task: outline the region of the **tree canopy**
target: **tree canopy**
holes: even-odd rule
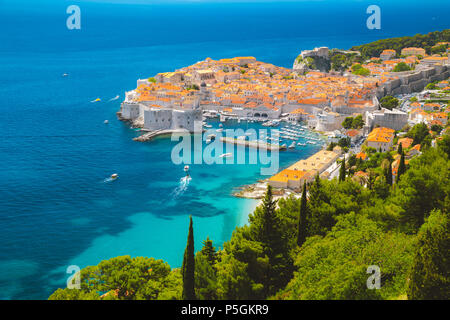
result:
[[[295,261],[296,271],[294,277],[283,291],[276,296],[280,299],[319,300],[342,299],[350,300],[369,299],[387,299],[397,297],[405,291],[407,277],[413,254],[413,237],[390,232],[385,232],[373,221],[364,216],[350,213],[339,218],[335,227],[323,238],[318,236],[309,238],[302,248]],[[371,290],[367,288],[366,282],[368,277],[367,268],[372,265],[377,265],[382,271],[382,288],[378,290]]]
[[[450,256],[450,244],[449,225],[450,221],[447,213],[436,210],[431,213],[426,222],[421,228],[418,237],[418,247],[415,256],[408,289],[408,298],[413,299],[425,300],[432,299],[448,300],[450,297],[450,266],[448,260]]]
[[[384,108],[391,110],[399,105],[399,100],[396,98],[392,96],[384,96],[380,101],[381,106]]]
[[[413,69],[404,62],[401,62],[399,63],[394,67],[393,72],[400,72],[409,71]]]
[[[420,47],[425,49],[428,54],[432,53],[431,50],[433,46],[440,42],[450,42],[450,29],[445,29],[447,30],[431,32],[427,34],[417,34],[413,36],[409,36],[385,39],[378,40],[370,43],[352,47],[351,50],[359,50],[364,58],[379,57],[382,51],[387,49],[391,49],[396,51],[399,56],[403,48],[412,47]]]
[[[138,257],[122,256],[100,262],[97,266],[86,267],[80,271],[81,289],[59,289],[48,298],[51,300],[96,299],[131,300],[168,300],[181,298],[181,276],[179,270],[171,270],[170,266],[161,260],[156,260],[152,258]]]

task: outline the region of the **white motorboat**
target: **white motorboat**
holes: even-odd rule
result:
[[[231,153],[226,153],[219,156],[221,158],[229,158],[233,156],[233,154]]]

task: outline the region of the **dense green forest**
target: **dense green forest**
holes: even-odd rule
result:
[[[402,49],[408,47],[417,47],[424,48],[429,55],[437,51],[431,48],[440,42],[450,42],[450,29],[445,29],[447,30],[431,32],[425,35],[417,34],[414,36],[409,36],[379,40],[374,42],[353,47],[350,49],[360,51],[362,56],[365,58],[378,57],[383,50],[392,49],[396,51],[399,56]]]
[[[269,186],[261,205],[250,215],[248,225],[236,228],[230,240],[224,243],[222,248],[216,250],[211,239],[204,239],[202,251],[194,253],[195,218],[190,220],[188,240],[181,269],[173,269],[164,261],[151,258],[122,256],[81,270],[81,290],[59,289],[50,296],[50,300],[77,299],[344,299],[450,299],[449,255],[450,161],[450,134],[438,138],[435,147],[424,143],[423,153],[405,164],[403,149],[382,153],[367,149],[370,158],[365,162],[351,158],[345,161],[340,178],[329,181],[316,177],[315,181],[305,186],[301,197],[289,197],[275,201]],[[381,289],[367,289],[367,267],[377,265],[381,272]],[[392,158],[397,153],[401,154],[404,168],[397,182],[393,184],[390,174]],[[425,142],[429,133],[414,127],[407,134],[420,142]],[[352,175],[357,170],[364,170],[370,174],[364,181]]]

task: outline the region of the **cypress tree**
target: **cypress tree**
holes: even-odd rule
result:
[[[397,175],[397,184],[399,180],[401,175],[405,173],[406,171],[405,159],[404,152],[402,151],[399,165]]]
[[[182,271],[183,289],[182,296],[183,300],[195,300],[195,267],[194,246],[194,242],[193,225],[192,216],[190,216],[190,222],[188,235],[187,244],[184,255],[182,266]]]
[[[403,150],[402,143],[399,143],[398,150],[397,149],[398,154],[402,154]]]
[[[392,164],[389,160],[389,165],[385,172],[386,182],[388,185],[392,186],[393,182],[392,177]]]
[[[345,181],[346,175],[346,168],[345,168],[346,166],[345,155],[343,160],[342,160],[339,176],[339,181]]]
[[[319,190],[321,187],[321,180],[319,174],[316,174],[314,183],[315,183],[316,186]]]
[[[297,243],[300,248],[306,240],[307,223],[308,207],[306,191],[306,183],[305,181],[303,188],[303,190],[301,200],[300,210],[299,214],[298,231]]]

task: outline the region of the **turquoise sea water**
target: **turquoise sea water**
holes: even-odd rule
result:
[[[433,2],[403,12],[393,4],[386,3],[383,30],[370,31],[365,28],[367,2],[320,2],[245,4],[206,4],[137,6],[79,3],[83,13],[82,31],[68,31],[65,27],[67,1],[61,1],[39,7],[30,3],[21,7],[0,1],[0,137],[0,299],[45,299],[54,289],[65,286],[65,269],[72,264],[82,267],[119,255],[150,256],[168,261],[174,268],[180,266],[186,240],[188,216],[194,215],[196,249],[201,248],[201,241],[209,235],[219,246],[230,237],[234,227],[244,224],[257,202],[231,197],[233,189],[260,179],[260,165],[191,165],[192,179],[185,187],[180,181],[184,175],[182,165],[175,166],[169,157],[174,143],[166,138],[143,144],[132,140],[138,133],[115,118],[125,91],[135,88],[137,79],[182,67],[203,59],[252,55],[263,61],[290,67],[300,50],[322,45],[344,48],[381,38],[426,32],[448,28],[448,3],[443,3],[439,12],[432,10]],[[318,147],[310,146],[280,154],[281,167],[313,154]],[[111,184],[103,180],[116,171],[121,177]],[[99,97],[103,100],[98,103],[89,102]],[[110,101],[116,95],[120,95],[120,100]],[[110,125],[102,124],[106,118]]]

